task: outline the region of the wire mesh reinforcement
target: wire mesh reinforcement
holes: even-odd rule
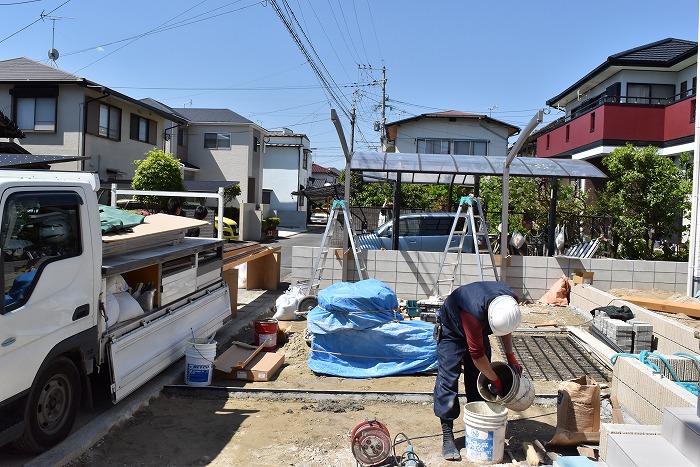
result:
[[[610,382],[610,372],[599,363],[588,352],[578,345],[570,335],[566,333],[559,334],[553,333],[531,334],[516,333],[513,337],[513,346],[517,357],[524,367],[525,375],[533,381],[565,381],[587,375],[600,382]]]

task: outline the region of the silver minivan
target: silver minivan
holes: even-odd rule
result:
[[[428,212],[424,213],[402,214],[399,219],[399,226],[398,249],[402,251],[422,251],[443,252],[453,224],[455,213],[437,212]],[[358,247],[368,250],[377,249],[392,249],[393,221],[389,221],[375,229],[372,233],[358,235]],[[474,253],[474,245],[470,231],[464,241],[462,251],[468,253]],[[458,220],[457,231],[463,230],[467,215],[462,214]],[[457,247],[460,238],[456,235],[452,240],[452,246]]]

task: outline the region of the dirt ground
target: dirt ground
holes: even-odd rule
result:
[[[245,466],[357,466],[351,449],[350,434],[357,425],[367,420],[377,420],[385,425],[394,444],[395,456],[400,457],[406,450],[405,438],[410,438],[413,449],[425,466],[476,465],[467,461],[464,446],[464,425],[461,419],[456,421],[455,429],[463,460],[458,463],[442,460],[440,453],[441,441],[439,422],[433,413],[430,397],[434,383],[434,375],[418,375],[369,379],[350,379],[316,375],[307,367],[308,347],[304,339],[305,321],[280,322],[280,352],[284,352],[285,364],[272,381],[253,383],[215,378],[211,385],[237,388],[326,390],[354,394],[361,391],[411,393],[424,393],[427,399],[419,401],[390,397],[383,400],[338,395],[323,399],[313,398],[292,399],[236,393],[228,398],[212,391],[190,392],[188,396],[165,393],[90,449],[70,466],[152,466],[208,465]],[[506,430],[504,463],[510,463],[511,456],[526,465],[521,446],[523,441],[546,443],[553,436],[556,425],[556,399],[538,397],[535,405],[521,413],[510,411]],[[568,307],[528,304],[523,307],[523,328],[553,322],[558,325],[580,326],[588,321],[588,316]],[[627,289],[610,292],[616,294],[646,294],[666,298],[673,294],[662,291],[636,291]],[[253,343],[254,330],[246,327],[234,340]],[[609,407],[603,399],[601,417],[603,422],[611,421]],[[556,388],[535,385],[538,394],[556,394]],[[577,454],[573,448],[551,449],[560,454]],[[500,357],[494,347],[494,361]],[[601,392],[609,392],[606,385]]]

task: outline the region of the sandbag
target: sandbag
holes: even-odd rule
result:
[[[568,297],[570,290],[569,282],[566,275],[562,275],[552,287],[540,298],[539,302],[543,304],[550,304],[560,306],[568,306]]]
[[[276,311],[273,317],[273,319],[284,321],[296,320],[296,312],[299,299],[286,292],[285,294],[281,295],[276,299],[275,306]]]
[[[554,437],[546,444],[550,446],[574,446],[580,444],[595,444],[600,442],[600,385],[589,376],[582,376],[578,378],[563,382],[557,397],[557,425]]]

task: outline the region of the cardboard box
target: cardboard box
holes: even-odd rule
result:
[[[231,346],[214,361],[216,375],[222,378],[252,381],[268,381],[274,377],[284,363],[284,354],[280,352],[273,352],[259,351],[260,347],[234,341]]]
[[[594,272],[589,272],[578,269],[574,271],[573,282],[575,284],[581,284],[592,285],[593,281]]]

